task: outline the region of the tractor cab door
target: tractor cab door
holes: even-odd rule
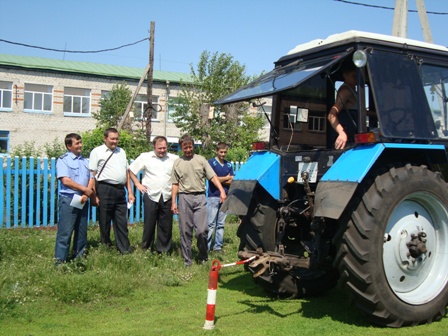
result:
[[[382,135],[388,138],[413,139],[434,139],[438,137],[435,125],[424,90],[421,77],[415,59],[407,55],[374,50],[368,54],[368,66],[372,91],[379,119],[379,123]]]

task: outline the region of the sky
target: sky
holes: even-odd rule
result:
[[[0,14],[0,39],[45,48],[75,51],[96,51],[115,48],[148,38],[151,21],[155,22],[154,43],[154,70],[190,73],[190,65],[196,66],[203,51],[232,54],[234,60],[246,66],[246,75],[255,75],[273,69],[273,63],[297,45],[350,30],[356,30],[391,35],[394,10],[365,6],[370,5],[394,8],[395,0],[351,0],[362,5],[332,0],[120,0],[16,0],[3,2]],[[75,53],[50,51],[16,45],[0,41],[0,54],[42,57],[63,60],[91,62],[145,68],[149,61],[149,40],[134,45],[111,51],[92,53]],[[427,14],[434,42],[448,47],[448,0],[424,0],[427,12],[447,13],[445,15]],[[423,41],[423,34],[417,12],[409,12],[408,17],[408,38]],[[409,0],[409,10],[416,10],[415,0]]]

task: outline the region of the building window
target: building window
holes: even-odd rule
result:
[[[263,118],[264,122],[263,128],[270,128],[270,124],[269,121],[270,119],[271,121],[272,108],[273,107],[268,105],[264,105],[260,107],[259,106],[257,113]],[[268,118],[266,118],[266,116],[267,115]],[[266,115],[264,114],[266,113]],[[269,120],[267,119],[269,118]]]
[[[106,90],[101,90],[101,99],[109,99],[110,97],[111,92]]]
[[[12,82],[10,82],[0,81],[0,111],[12,111]]]
[[[52,110],[52,95],[53,87],[51,86],[35,84],[25,84],[25,91],[24,108],[25,112],[39,112],[50,113]]]
[[[145,121],[146,119],[147,112],[148,106],[147,99],[147,95],[143,94],[138,94],[135,100],[134,105],[134,120],[139,121]],[[153,108],[152,111],[152,115],[151,120],[153,121],[157,121],[158,119],[158,112],[160,112],[160,106],[158,103],[158,96],[153,96],[152,99]]]
[[[173,115],[181,105],[181,101],[180,98],[176,97],[169,97],[168,104],[168,119],[167,117],[168,122],[174,122]]]
[[[326,121],[327,119],[325,113],[314,112],[310,111],[308,125],[308,129],[311,131],[325,132],[326,130]]]
[[[9,152],[9,140],[10,132],[8,131],[0,130],[0,155]]]
[[[88,89],[77,88],[65,87],[64,90],[64,107],[63,109],[64,115],[75,116],[90,116],[90,90]]]

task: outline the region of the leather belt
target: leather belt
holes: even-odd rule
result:
[[[102,181],[98,181],[98,184],[106,185],[114,188],[122,190],[123,188],[124,190],[124,185],[122,184],[113,184],[106,182]]]
[[[195,192],[187,193],[183,192],[178,194],[189,195],[203,195],[206,193],[204,192]]]

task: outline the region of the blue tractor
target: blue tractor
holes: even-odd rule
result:
[[[251,272],[256,283],[281,296],[298,297],[323,293],[340,282],[353,296],[354,303],[372,322],[384,326],[399,327],[431,322],[444,316],[448,300],[448,175],[447,157],[448,133],[448,48],[418,41],[357,31],[350,31],[300,45],[276,62],[272,71],[216,102],[216,104],[245,104],[249,102],[261,106],[267,101],[272,101],[270,137],[264,148],[258,148],[234,178],[223,209],[242,218],[238,233],[240,240],[239,255],[241,259],[257,256],[246,268]],[[356,113],[346,113],[355,130],[343,149],[335,149],[336,134],[327,119],[342,81],[342,67],[351,62],[356,68]]]

